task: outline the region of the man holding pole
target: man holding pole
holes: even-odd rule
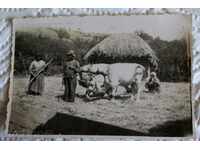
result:
[[[65,88],[64,95],[63,97],[64,101],[73,102],[74,102],[75,97],[75,93],[77,84],[77,72],[78,74],[80,70],[80,66],[78,61],[76,60],[75,59],[75,54],[73,50],[69,50],[71,51],[67,52],[65,62],[64,60],[63,69],[63,81]]]

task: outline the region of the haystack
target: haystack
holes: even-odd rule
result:
[[[122,34],[113,34],[106,38],[91,49],[88,52],[84,57],[84,61],[85,60],[89,63],[120,63],[118,62],[125,63],[138,63],[143,65],[147,67],[147,66],[152,68],[157,68],[158,64],[158,59],[155,54],[155,53],[150,47],[143,39],[138,36],[134,34],[124,33],[120,33]]]

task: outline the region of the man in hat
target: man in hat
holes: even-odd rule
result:
[[[147,81],[145,85],[145,86],[148,90],[148,91],[153,93],[158,92],[160,92],[160,82],[158,78],[157,77],[156,73],[155,72],[151,72],[150,77]]]
[[[63,69],[63,81],[65,88],[64,95],[63,99],[66,101],[70,102],[74,102],[76,88],[77,82],[77,73],[79,73],[80,67],[79,63],[76,59],[75,61],[75,54],[73,50],[69,50],[71,51],[67,52],[65,62],[64,60]]]

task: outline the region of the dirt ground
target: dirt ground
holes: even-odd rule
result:
[[[168,135],[169,132],[183,132],[183,136],[191,135],[191,119],[190,88],[189,83],[171,83],[161,82],[161,92],[158,94],[153,94],[142,92],[141,97],[139,101],[133,101],[130,99],[118,99],[110,101],[105,99],[102,99],[91,102],[86,102],[81,98],[77,97],[74,103],[66,102],[63,101],[56,96],[63,95],[63,88],[61,84],[61,77],[53,76],[44,78],[46,85],[44,94],[41,96],[34,96],[26,95],[27,78],[19,77],[15,77],[14,82],[14,96],[12,104],[12,111],[9,130],[10,133],[27,134],[31,134],[34,129],[41,124],[43,124],[57,113],[62,113],[80,117],[109,124],[143,133],[152,136],[158,135],[159,136],[163,136]],[[81,86],[76,89],[79,93],[83,92]],[[174,127],[173,124],[177,124]]]

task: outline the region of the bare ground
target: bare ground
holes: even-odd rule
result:
[[[161,82],[161,93],[159,94],[142,93],[140,101],[133,101],[129,99],[117,99],[113,101],[109,101],[105,99],[102,99],[91,102],[86,102],[81,98],[77,97],[74,103],[65,102],[56,97],[63,93],[63,89],[61,86],[61,77],[53,77],[46,77],[45,93],[41,96],[30,96],[25,93],[27,83],[27,79],[20,77],[16,77],[14,80],[14,96],[12,104],[12,111],[9,129],[10,133],[27,134],[32,134],[33,130],[38,126],[45,123],[57,113],[62,113],[80,117],[109,124],[143,133],[154,136],[156,135],[163,136],[172,130],[174,131],[179,130],[189,130],[184,133],[184,135],[192,134],[191,131],[191,119],[190,88],[189,83],[171,83]],[[79,86],[77,90],[80,93],[84,91]],[[175,122],[176,126],[171,126]]]

